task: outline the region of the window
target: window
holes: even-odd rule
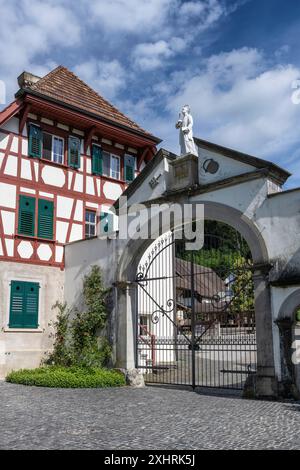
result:
[[[38,326],[39,291],[40,287],[39,283],[18,281],[12,281],[11,284],[10,307],[9,324],[9,328],[37,328]]]
[[[103,152],[103,175],[108,176],[110,176],[110,154],[107,152]]]
[[[139,331],[140,329],[139,335],[141,336],[145,336],[149,335],[148,319],[147,315],[140,315],[139,318]]]
[[[28,134],[28,152],[29,156],[34,157],[41,158],[42,154],[42,132],[41,128],[33,124],[29,124]]]
[[[28,236],[36,236],[35,223],[36,206],[38,206],[38,219],[37,236],[41,238],[53,240],[53,230],[54,208],[53,201],[42,199],[38,199],[38,205],[36,203],[36,199],[32,197],[20,195],[19,202],[18,234]]]
[[[87,239],[96,236],[97,222],[97,218],[96,213],[95,211],[87,210],[86,209],[85,216],[85,238]]]
[[[76,137],[70,136],[69,139],[69,165],[74,168],[79,168],[80,166],[80,158],[81,144],[80,139]]]
[[[111,177],[115,179],[120,179],[120,158],[117,156],[111,155]]]
[[[64,160],[64,139],[47,133],[43,133],[43,158],[47,160],[62,164]]]
[[[126,182],[131,182],[134,180],[136,164],[136,158],[130,155],[125,155],[124,160],[124,178]]]
[[[52,160],[57,163],[63,163],[64,149],[64,141],[63,139],[56,136],[53,136],[52,151]]]
[[[111,154],[107,152],[103,152],[102,157],[102,167],[103,175],[108,176],[115,179],[120,179],[120,157]]]
[[[43,158],[47,160],[52,161],[52,135],[47,133],[43,133]]]

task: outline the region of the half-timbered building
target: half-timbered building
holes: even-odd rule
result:
[[[20,89],[15,96],[15,100],[0,113],[0,285],[1,289],[0,308],[1,329],[0,334],[0,377],[15,368],[37,366],[51,346],[49,323],[55,316],[52,307],[56,300],[62,300],[64,287],[64,247],[67,243],[96,236],[96,227],[100,218],[100,229],[105,233],[113,222],[109,209],[155,153],[159,139],[144,130],[104,99],[65,67],[60,66],[41,79],[25,71],[18,79]]]

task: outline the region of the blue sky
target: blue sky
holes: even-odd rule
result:
[[[287,187],[300,186],[300,105],[292,104],[293,82],[300,78],[299,32],[300,28],[300,2],[293,0],[112,0],[9,0],[0,0],[0,78],[6,85],[8,102],[12,100],[17,87],[16,78],[24,69],[42,76],[59,64],[67,66],[114,104],[144,127],[164,140],[163,146],[173,151],[178,151],[178,137],[174,125],[182,104],[190,103],[195,123],[195,135],[273,161],[294,173]]]

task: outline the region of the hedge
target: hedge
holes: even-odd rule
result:
[[[88,368],[52,366],[48,366],[30,370],[26,369],[12,372],[6,377],[6,381],[12,383],[33,386],[59,388],[97,388],[116,387],[125,385],[125,377],[120,371],[96,368]]]

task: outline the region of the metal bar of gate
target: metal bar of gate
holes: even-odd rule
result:
[[[196,385],[195,368],[195,296],[194,275],[194,254],[192,250],[191,255],[191,338],[192,360],[192,386],[194,390]]]

